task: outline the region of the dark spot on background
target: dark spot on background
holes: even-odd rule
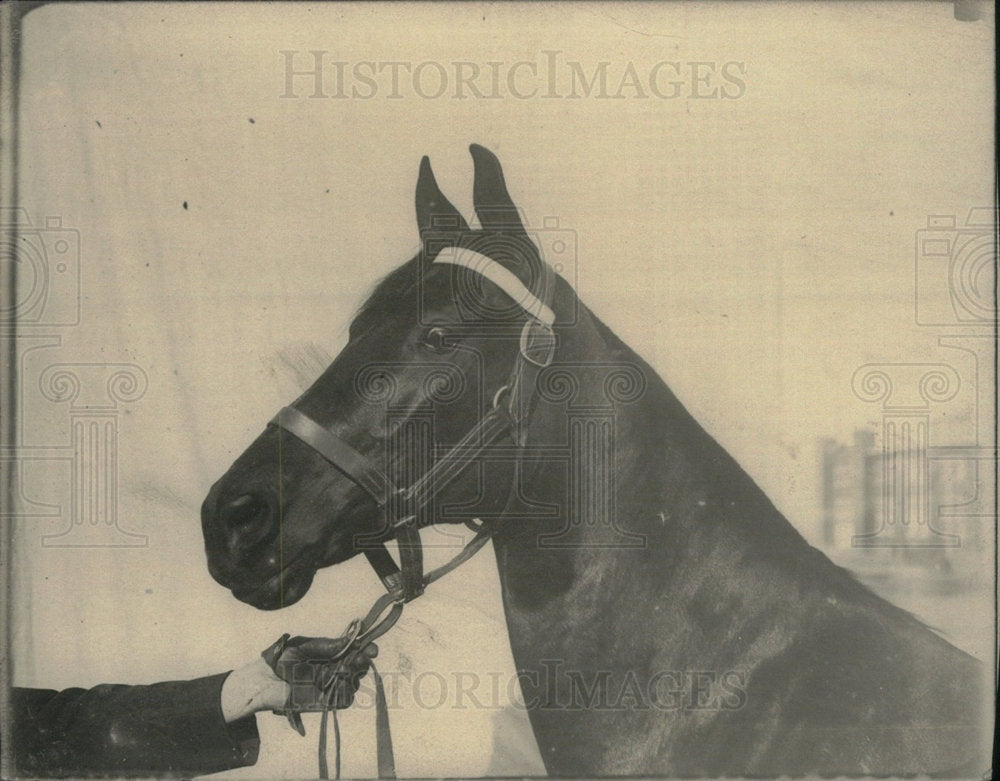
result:
[[[186,201],[184,201],[182,205],[184,210],[188,210],[188,202]]]
[[[251,116],[248,120],[250,124],[255,124],[255,121]]]
[[[102,129],[102,125],[100,121],[99,120],[95,120],[97,126]]]

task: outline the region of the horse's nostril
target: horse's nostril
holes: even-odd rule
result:
[[[229,503],[229,506],[235,509],[239,509],[247,507],[255,502],[255,497],[249,494],[244,494]]]
[[[222,505],[219,511],[220,518],[225,525],[232,529],[257,527],[266,524],[270,518],[270,507],[264,499],[250,494],[244,494]]]

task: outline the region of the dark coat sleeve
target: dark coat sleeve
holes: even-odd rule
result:
[[[187,681],[164,682],[146,686],[103,684],[90,689],[73,688],[62,691],[14,688],[11,693],[12,746],[17,774],[40,777],[88,776],[193,776],[251,765],[258,759],[259,737],[254,715],[226,725],[221,708],[221,687],[228,673],[218,675]]]

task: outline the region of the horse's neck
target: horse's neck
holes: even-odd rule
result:
[[[721,554],[727,548],[736,555],[757,536],[800,557],[811,551],[731,457],[698,425],[649,366],[581,306],[580,325],[564,336],[557,360],[578,374],[576,396],[561,405],[540,404],[532,423],[529,445],[568,444],[569,463],[526,466],[519,493],[536,505],[556,508],[553,515],[531,519],[512,514],[498,525],[495,547],[513,649],[520,665],[549,654],[564,659],[575,637],[596,637],[615,623],[615,614],[633,616],[616,629],[619,642],[630,643],[649,630],[648,622],[684,607],[692,600],[691,586],[698,581],[686,570],[711,550]],[[613,384],[600,379],[617,368],[640,372],[645,389],[633,399],[609,406],[606,396]],[[735,516],[749,517],[758,530],[739,529]],[[732,588],[739,589],[737,573],[729,572]]]
[[[497,525],[494,541],[509,635],[522,693],[546,768],[554,775],[680,775],[746,773],[759,761],[764,774],[803,773],[844,763],[844,768],[950,766],[976,751],[978,735],[970,729],[926,748],[926,731],[911,739],[895,738],[910,721],[939,718],[950,730],[973,697],[976,665],[902,611],[879,599],[806,543],[730,456],[693,420],[653,371],[585,311],[579,327],[560,344],[561,369],[578,375],[553,384],[564,407],[541,400],[531,424],[528,445],[562,445],[570,463],[524,464],[516,492],[521,508],[544,508],[550,513],[511,513]],[[583,379],[588,363],[599,370],[631,365],[645,378],[644,392],[609,413],[604,394],[614,383]],[[714,705],[679,709],[660,696],[688,696],[708,676]],[[812,712],[819,717],[786,744],[773,719],[795,713],[796,726]],[[869,750],[870,724],[884,725],[892,745]],[[742,693],[726,707],[719,692]],[[911,698],[915,681],[920,681],[920,702]],[[564,447],[577,435],[582,447]],[[925,759],[911,760],[913,751],[923,751]]]

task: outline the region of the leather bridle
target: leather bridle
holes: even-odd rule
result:
[[[399,488],[379,467],[340,437],[293,406],[285,407],[268,423],[294,435],[365,491],[385,513],[388,520],[386,535],[397,540],[400,561],[398,566],[382,542],[365,542],[362,550],[388,592],[378,599],[364,619],[352,621],[344,635],[347,642],[337,658],[345,662],[369,643],[389,630],[400,617],[404,604],[420,596],[427,586],[468,560],[489,541],[493,527],[474,518],[465,522],[476,534],[454,558],[425,575],[417,515],[444,489],[467,469],[496,441],[507,434],[518,447],[524,444],[528,419],[536,403],[536,385],[539,372],[551,364],[555,351],[554,316],[550,307],[552,282],[548,266],[541,296],[536,297],[508,270],[489,258],[468,250],[448,248],[435,261],[464,266],[491,280],[519,303],[529,315],[520,333],[518,354],[507,380],[494,394],[491,408],[465,435],[411,484]],[[395,778],[394,761],[384,692],[379,674],[372,664],[376,691],[376,729],[379,778]],[[319,749],[320,778],[327,779],[326,738],[328,706],[323,712]],[[339,726],[333,709],[336,746],[336,779],[340,771]],[[330,696],[335,681],[329,680]],[[286,714],[296,727],[292,713]]]

